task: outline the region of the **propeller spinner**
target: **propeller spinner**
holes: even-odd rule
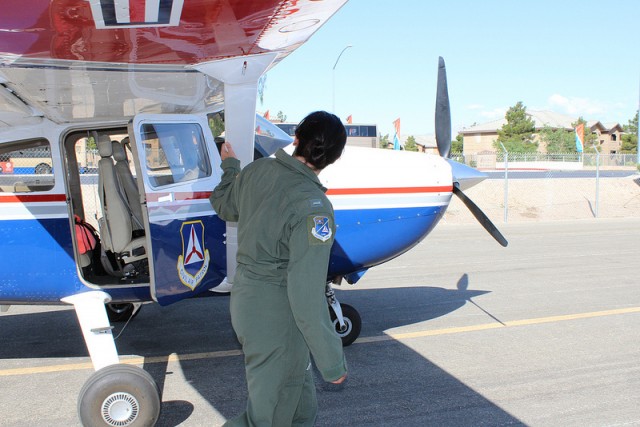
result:
[[[436,143],[440,154],[444,159],[449,159],[451,150],[451,118],[446,75],[446,69],[444,59],[439,57],[436,104],[435,111],[435,129]],[[465,205],[479,222],[496,241],[504,247],[508,246],[508,242],[486,215],[472,200],[465,195],[454,176],[453,192]]]

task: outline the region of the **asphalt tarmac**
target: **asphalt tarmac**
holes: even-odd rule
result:
[[[497,224],[510,243],[503,249],[478,225],[443,224],[409,253],[368,272],[357,285],[339,287],[338,298],[358,309],[363,321],[361,337],[345,350],[350,370],[345,386],[327,386],[317,377],[319,406],[318,426],[640,426],[640,277],[637,259],[640,252],[640,219],[593,220],[510,224]],[[163,407],[158,426],[217,426],[243,409],[246,397],[242,358],[230,324],[227,296],[195,299],[166,307],[147,304],[122,332],[123,325],[116,325],[117,344],[122,360],[144,367],[155,379],[163,393]],[[0,316],[0,426],[79,426],[76,410],[77,394],[92,370],[74,312],[67,308],[14,307]]]

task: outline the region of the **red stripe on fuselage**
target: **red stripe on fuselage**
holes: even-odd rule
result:
[[[65,202],[67,198],[65,194],[44,194],[40,195],[0,195],[0,203],[17,203],[40,202]]]
[[[428,193],[448,193],[452,192],[452,186],[435,186],[433,187],[407,187],[353,188],[339,188],[329,189],[326,194],[329,195],[352,195],[393,194]],[[211,192],[206,191],[204,192],[187,192],[165,193],[151,193],[146,195],[149,202],[156,202],[161,198],[171,195],[174,201],[209,199]]]
[[[436,187],[407,187],[373,188],[347,188],[329,189],[326,194],[329,195],[360,195],[383,194],[397,194],[420,193],[429,193],[452,192],[452,186],[440,186]]]

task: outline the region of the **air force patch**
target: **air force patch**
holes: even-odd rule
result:
[[[330,239],[332,235],[332,229],[329,218],[325,216],[314,216],[310,218],[311,227],[310,232],[312,237],[324,243]]]

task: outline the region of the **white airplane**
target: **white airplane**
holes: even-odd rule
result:
[[[78,398],[79,418],[84,425],[153,425],[158,418],[161,400],[153,378],[141,368],[120,363],[109,322],[131,317],[140,304],[153,301],[166,305],[210,291],[228,291],[235,269],[236,227],[219,220],[207,198],[220,179],[219,135],[211,131],[223,126],[225,138],[232,141],[243,166],[290,144],[292,138],[255,113],[259,78],[303,43],[341,8],[346,0],[199,0],[34,0],[24,4],[6,4],[0,17],[0,266],[0,304],[3,312],[14,304],[73,304],[95,371],[85,384]],[[398,256],[420,242],[441,219],[453,194],[459,195],[486,229],[504,246],[507,242],[483,213],[461,191],[483,179],[479,172],[449,160],[451,134],[444,62],[440,61],[436,118],[437,138],[441,156],[387,150],[347,147],[342,158],[320,175],[334,206],[338,229],[327,278],[327,297],[336,329],[347,345],[358,337],[361,322],[356,310],[337,302],[331,285],[357,282],[368,269]],[[90,230],[85,222],[93,222],[99,231]],[[87,149],[95,143],[99,156]]]

